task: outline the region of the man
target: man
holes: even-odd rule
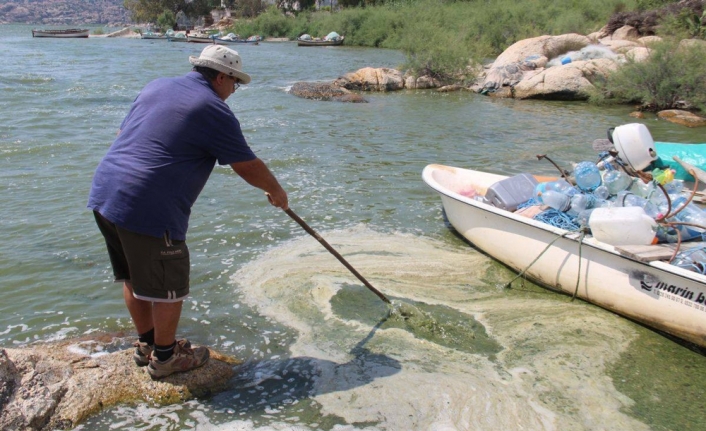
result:
[[[238,121],[225,101],[242,84],[250,83],[251,77],[242,71],[242,62],[237,52],[223,46],[208,45],[198,57],[190,56],[193,71],[181,77],[158,79],[147,84],[136,98],[118,133],[117,137],[95,172],[88,204],[105,239],[116,282],[123,281],[123,296],[139,337],[133,357],[138,366],[147,366],[148,372],[154,379],[203,366],[210,356],[206,347],[193,348],[187,340],[175,340],[183,299],[189,294],[189,253],[185,242],[191,208],[205,184],[215,164],[228,165],[249,184],[265,191],[271,204],[281,209],[288,209],[287,194],[267,167],[250,149],[244,138]]]

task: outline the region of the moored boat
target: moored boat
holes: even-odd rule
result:
[[[330,32],[326,37],[322,38],[313,38],[309,35],[305,34],[297,38],[297,46],[337,46],[343,44],[344,36],[339,35],[334,32]]]
[[[422,175],[424,182],[439,194],[446,217],[455,230],[477,248],[540,285],[572,295],[655,329],[706,348],[706,276],[668,263],[674,252],[675,244],[613,246],[590,236],[556,227],[520,214],[496,207],[477,197],[484,195],[491,186],[509,177],[485,172],[435,164],[424,167]],[[704,247],[704,242],[690,243],[687,247]]]
[[[187,38],[185,34],[181,33],[175,33],[171,34],[167,33],[166,37],[169,42],[187,42]]]
[[[39,30],[33,29],[32,33],[32,37],[58,38],[89,38],[89,29],[43,29]]]
[[[539,284],[577,297],[655,329],[706,348],[706,212],[691,200],[704,200],[698,186],[706,177],[699,157],[682,160],[700,152],[701,144],[656,143],[644,124],[633,123],[609,129],[608,140],[594,141],[594,149],[600,151],[598,163],[586,161],[576,164],[572,173],[557,167],[564,179],[539,178],[525,173],[511,177],[474,170],[431,164],[422,173],[423,180],[440,195],[444,211],[451,226],[477,248]],[[677,171],[661,157],[669,155],[690,174],[677,179]],[[687,188],[684,181],[695,181]]]
[[[197,35],[199,36],[186,35],[186,40],[187,42],[196,43],[208,43],[212,44],[217,43],[216,37],[210,36]]]
[[[146,31],[140,34],[142,40],[143,39],[166,39],[166,35],[160,33],[156,33],[151,31]]]

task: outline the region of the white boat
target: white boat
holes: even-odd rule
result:
[[[32,36],[37,38],[41,37],[50,38],[89,38],[89,29],[66,29],[54,30],[50,29],[38,30],[32,29]]]
[[[673,252],[673,243],[647,246],[612,246],[587,235],[580,242],[580,234],[567,231],[468,197],[473,194],[484,195],[490,186],[508,177],[500,175],[436,164],[424,167],[422,177],[426,184],[439,194],[446,217],[455,230],[477,248],[518,272],[525,271],[526,277],[543,286],[569,294],[660,331],[706,348],[706,276],[667,263]]]
[[[156,39],[166,39],[166,35],[159,33],[153,32],[148,30],[140,34],[142,40],[143,39],[151,39],[149,40]]]

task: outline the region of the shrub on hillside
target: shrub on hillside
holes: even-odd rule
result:
[[[680,107],[686,104],[701,110],[706,110],[706,76],[703,72],[706,68],[706,47],[700,44],[680,45],[674,41],[666,41],[651,45],[652,51],[648,59],[642,62],[637,62],[630,59],[626,63],[603,82],[597,85],[597,91],[591,97],[591,101],[599,103],[611,102],[624,103],[639,103],[644,109],[659,110]]]

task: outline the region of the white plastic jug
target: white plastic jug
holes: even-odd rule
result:
[[[593,237],[602,242],[612,245],[648,245],[653,243],[656,233],[656,223],[654,219],[646,214],[643,208],[639,207],[602,207],[593,209],[589,219],[589,224]]]

